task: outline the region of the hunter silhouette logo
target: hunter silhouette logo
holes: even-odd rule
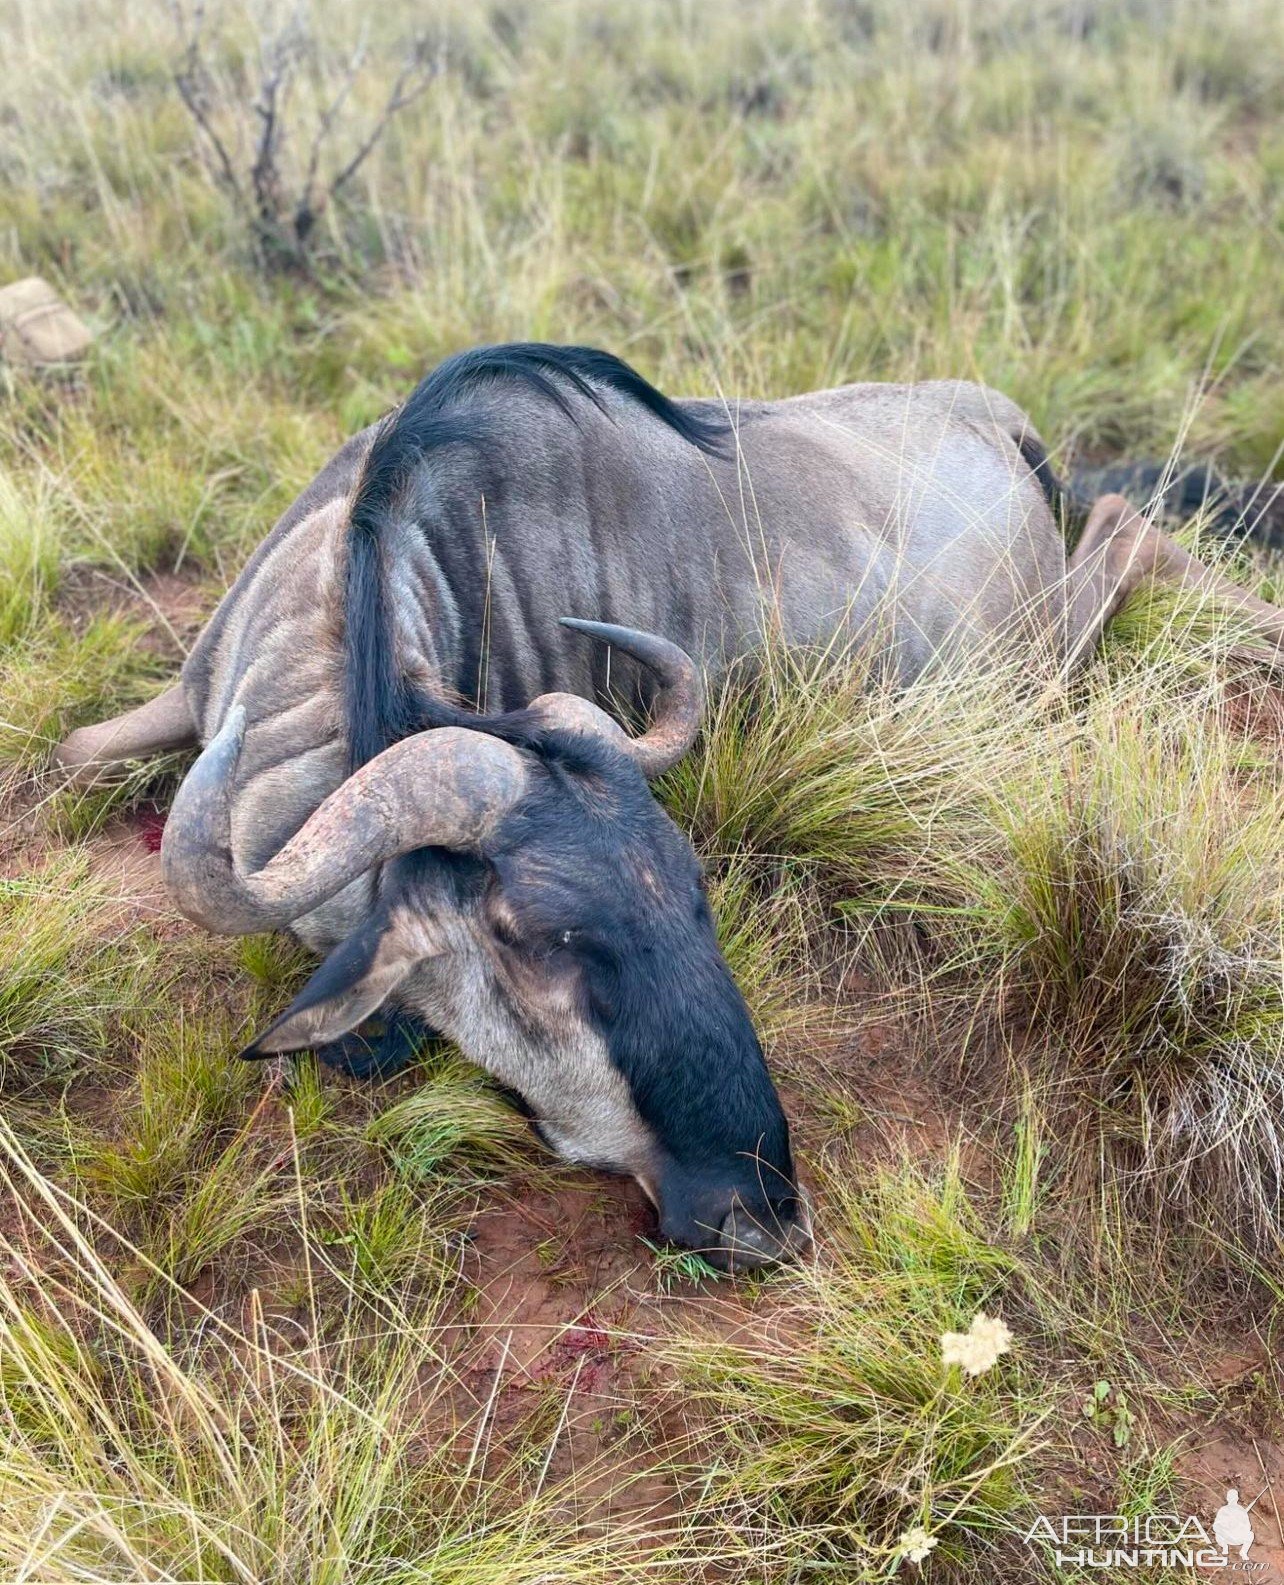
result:
[[[1213,1524],[1214,1538],[1225,1554],[1236,1548],[1240,1558],[1246,1561],[1255,1536],[1248,1511],[1254,1504],[1246,1508],[1240,1504],[1238,1490],[1230,1487],[1226,1493],[1226,1502],[1216,1513]]]
[[[1094,1569],[1147,1567],[1255,1572],[1268,1566],[1249,1559],[1255,1536],[1250,1514],[1263,1492],[1246,1506],[1241,1505],[1237,1488],[1228,1488],[1225,1501],[1213,1518],[1210,1534],[1203,1520],[1196,1516],[1159,1513],[1140,1516],[1077,1514],[1039,1517],[1026,1533],[1027,1544],[1047,1548],[1059,1566]]]

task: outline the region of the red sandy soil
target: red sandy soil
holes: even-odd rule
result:
[[[1230,1562],[1238,1567],[1209,1573],[1209,1577],[1261,1581],[1269,1585],[1284,1585],[1284,1448],[1277,1442],[1253,1435],[1249,1430],[1213,1425],[1178,1463],[1199,1517],[1211,1536],[1213,1517],[1232,1487],[1238,1491],[1240,1504],[1250,1505],[1254,1538],[1246,1564],[1232,1552]]]

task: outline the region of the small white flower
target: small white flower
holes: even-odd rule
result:
[[[941,1339],[943,1363],[947,1366],[958,1363],[969,1376],[977,1376],[992,1368],[1002,1354],[1008,1352],[1012,1345],[1012,1335],[1008,1327],[997,1317],[987,1317],[984,1312],[979,1312],[966,1333],[944,1333]]]
[[[925,1560],[938,1543],[936,1537],[929,1534],[921,1524],[904,1531],[899,1539],[898,1546],[903,1557],[912,1563],[919,1564]]]

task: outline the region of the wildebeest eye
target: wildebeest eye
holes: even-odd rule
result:
[[[573,928],[567,928],[560,932],[557,939],[559,944],[563,946],[569,946],[575,943],[580,937],[582,932]]]

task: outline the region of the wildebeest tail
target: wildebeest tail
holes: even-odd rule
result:
[[[1177,469],[1162,463],[1123,462],[1096,468],[1075,468],[1070,477],[1070,496],[1077,510],[1086,510],[1099,495],[1116,492],[1140,507],[1149,508],[1157,503],[1160,515],[1178,522],[1204,512],[1209,528],[1234,540],[1271,548],[1284,548],[1284,485],[1227,480],[1211,463],[1194,463]]]
[[[1178,523],[1204,512],[1208,528],[1238,542],[1247,542],[1263,547],[1284,549],[1284,484],[1257,484],[1229,481],[1210,463],[1194,463],[1178,469],[1158,462],[1123,462],[1097,467],[1074,467],[1066,480],[1054,471],[1045,447],[1032,433],[1017,439],[1021,455],[1036,476],[1053,510],[1072,520],[1083,520],[1099,495],[1119,493],[1139,509],[1157,508],[1158,515]]]
[[[495,423],[493,413],[485,417],[465,399],[479,390],[509,383],[536,392],[560,410],[571,424],[578,422],[577,397],[606,412],[605,394],[611,391],[644,409],[687,442],[708,454],[721,454],[732,430],[709,403],[700,410],[671,401],[619,358],[603,351],[585,347],[521,343],[469,350],[445,360],[420,383],[405,404],[384,421],[373,442],[351,506],[344,624],[346,705],[350,767],[353,771],[399,739],[458,717],[444,702],[430,700],[398,667],[395,639],[396,625],[383,568],[385,528],[392,520],[416,467],[428,453],[450,444],[484,448]]]

